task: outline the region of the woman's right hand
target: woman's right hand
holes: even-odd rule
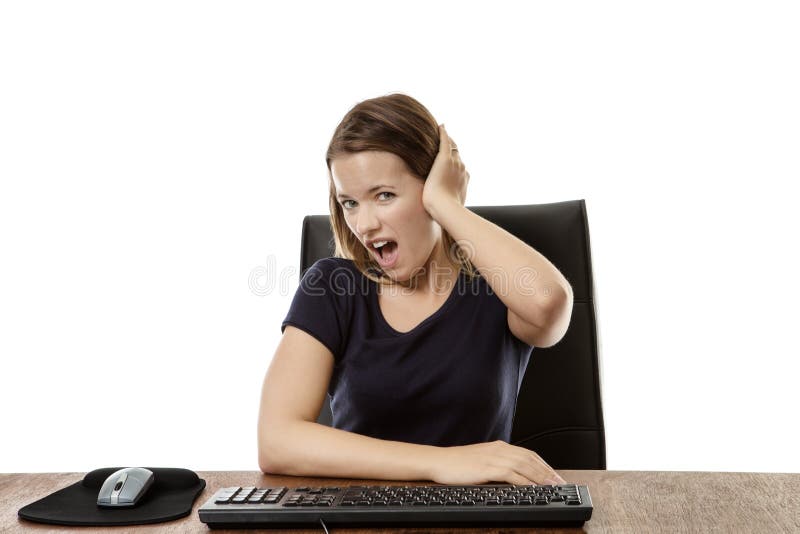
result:
[[[436,483],[448,485],[468,485],[501,482],[517,485],[548,484],[566,484],[565,480],[558,475],[540,456],[531,450],[509,444],[501,440],[497,441],[460,446],[443,447],[437,448],[433,460],[431,479]]]

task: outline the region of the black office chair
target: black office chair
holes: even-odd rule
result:
[[[473,212],[505,229],[537,250],[556,266],[573,287],[574,305],[570,325],[566,334],[559,343],[549,348],[534,348],[519,392],[511,437],[512,444],[536,451],[553,469],[606,469],[605,437],[601,400],[589,233],[585,203],[582,199],[548,204],[467,207]],[[333,256],[334,244],[329,215],[309,215],[304,218],[301,241],[301,276],[317,259]],[[318,422],[329,426],[333,423],[329,399],[327,395]]]

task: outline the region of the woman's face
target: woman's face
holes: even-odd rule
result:
[[[400,157],[385,151],[364,151],[337,157],[331,164],[331,172],[339,204],[342,208],[348,227],[377,261],[381,254],[366,242],[379,238],[395,241],[397,257],[392,266],[387,267],[381,266],[385,274],[400,283],[422,273],[431,273],[430,261],[441,238],[441,228],[425,209],[422,202],[423,180],[413,175]]]

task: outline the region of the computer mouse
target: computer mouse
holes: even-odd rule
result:
[[[121,469],[111,474],[104,482],[98,494],[97,505],[103,507],[131,507],[136,505],[143,497],[154,482],[154,473],[146,468],[135,467]]]

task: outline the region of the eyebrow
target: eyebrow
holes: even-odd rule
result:
[[[379,189],[383,188],[387,188],[394,189],[394,187],[390,185],[378,185],[371,188],[367,191],[367,193],[371,193]],[[337,194],[337,199],[348,198],[352,198],[347,195],[343,194]]]

